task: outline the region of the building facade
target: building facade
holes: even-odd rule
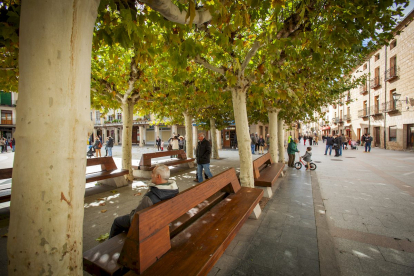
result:
[[[18,94],[14,92],[6,92],[0,91],[0,101],[1,121],[0,128],[1,136],[10,139],[12,138],[16,128],[16,106]]]
[[[345,93],[341,101],[337,104],[329,107],[326,117],[329,123],[322,128],[331,134],[339,133],[349,136],[353,140],[360,140],[363,134],[368,133],[373,137],[372,146],[396,150],[414,150],[414,21],[414,10],[396,27],[396,34],[388,46],[384,46],[369,56],[366,61],[352,72],[353,77],[366,77],[366,83]]]

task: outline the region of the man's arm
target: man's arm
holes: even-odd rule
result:
[[[131,221],[136,212],[138,212],[153,205],[152,201],[151,200],[148,196],[144,196],[139,205],[138,205],[136,209],[132,210],[131,214],[130,212],[130,217]]]

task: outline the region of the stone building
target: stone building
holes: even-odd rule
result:
[[[355,89],[344,93],[342,101],[335,105],[330,107],[327,116],[330,120],[327,126],[331,134],[338,133],[348,135],[353,140],[359,140],[364,133],[370,133],[373,138],[372,146],[389,149],[401,150],[414,149],[414,21],[414,9],[396,26],[395,35],[388,45],[382,47],[367,57],[366,61],[352,72],[352,76],[357,77],[366,76],[366,83]]]

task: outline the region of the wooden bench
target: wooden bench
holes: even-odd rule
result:
[[[98,158],[91,158],[87,159],[87,167],[92,166],[101,165],[101,171],[86,174],[86,183],[88,183],[96,181],[100,181],[104,184],[110,185],[118,187],[127,185],[127,181],[122,176],[129,174],[129,170],[122,169],[118,169],[112,157],[100,157]]]
[[[206,275],[218,260],[254,209],[257,216],[260,211],[259,202],[263,195],[263,191],[259,189],[240,187],[235,170],[232,168],[180,193],[175,197],[152,206],[135,214],[128,234],[123,233],[85,252],[83,265],[85,270],[94,275],[121,275],[129,269],[128,275],[183,275]]]
[[[4,184],[0,185],[0,203],[6,202],[10,201],[11,195],[11,185],[9,182],[8,184]],[[7,179],[11,179],[12,177],[12,173],[13,169],[12,168],[8,168],[6,169],[0,169],[0,180]]]
[[[283,169],[285,165],[284,163],[275,163],[272,161],[270,153],[267,153],[253,161],[254,185],[259,187],[263,187],[264,192],[264,196],[270,198],[272,195],[272,189],[271,189],[281,173],[283,173]]]
[[[173,150],[169,151],[164,151],[142,154],[140,161],[139,166],[133,166],[134,172],[134,176],[139,177],[143,177],[150,178],[152,170],[159,164],[163,164],[167,166],[171,166],[175,165],[186,164],[191,168],[193,168],[195,159],[193,158],[188,158],[184,150]],[[172,156],[177,154],[177,158],[157,161],[154,162],[153,159],[168,156]]]
[[[122,178],[118,178],[121,176],[126,175],[130,172],[128,170],[118,169],[112,157],[102,157],[100,158],[95,158],[87,159],[87,166],[92,166],[101,165],[101,171],[92,173],[86,174],[86,183],[88,183],[96,181],[105,180],[104,184],[111,185],[115,185],[118,187],[126,185],[127,181]],[[4,184],[0,186],[0,203],[10,201],[11,195],[11,184]],[[0,180],[5,179],[12,179],[12,174],[13,168],[8,168],[6,169],[0,169]]]

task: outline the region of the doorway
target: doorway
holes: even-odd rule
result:
[[[223,130],[223,148],[236,148],[236,144],[235,146],[236,140],[235,141],[236,132],[235,127],[231,127]]]
[[[374,127],[375,137],[375,147],[380,147],[381,142],[380,141],[380,127]]]
[[[409,124],[411,125],[407,125],[407,149],[414,149],[414,124]]]
[[[357,140],[360,141],[361,137],[361,128],[357,128]]]

